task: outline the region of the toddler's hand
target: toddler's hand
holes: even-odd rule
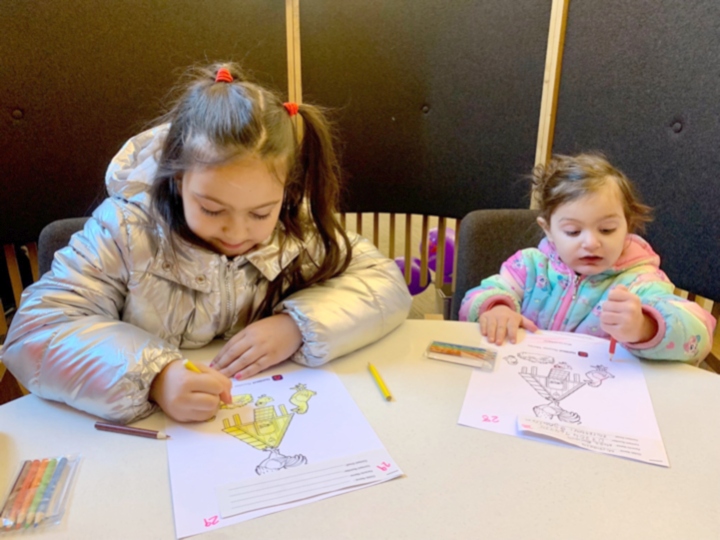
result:
[[[534,322],[515,311],[504,305],[498,305],[483,313],[479,318],[481,334],[485,336],[489,342],[501,345],[507,336],[511,343],[515,343],[517,338],[518,329],[522,327],[534,333],[538,328]]]
[[[657,326],[654,320],[643,313],[641,300],[624,285],[616,285],[608,294],[607,300],[603,303],[600,318],[602,329],[619,342],[624,343],[639,343],[651,339],[657,331]]]
[[[199,363],[198,368],[203,372],[199,374],[185,368],[182,361],[173,361],[164,368],[153,380],[150,391],[150,399],[158,404],[165,413],[176,421],[187,422],[209,420],[217,411],[221,402],[232,403],[231,388],[231,381],[219,372]]]
[[[245,379],[285,360],[298,350],[302,342],[302,336],[299,329],[291,317],[286,314],[278,314],[254,322],[230,339],[221,350],[210,365],[219,370],[223,375],[233,376],[237,379]]]

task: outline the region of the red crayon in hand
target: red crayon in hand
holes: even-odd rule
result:
[[[609,357],[610,361],[613,361],[614,355],[616,348],[617,343],[616,339],[611,337],[609,348]]]

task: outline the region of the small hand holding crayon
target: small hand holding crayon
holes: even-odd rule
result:
[[[170,362],[156,377],[151,386],[150,399],[156,402],[168,416],[178,421],[185,422],[197,422],[207,420],[216,414],[221,402],[232,403],[231,388],[231,381],[216,370],[203,365],[196,366],[187,360]]]
[[[615,285],[608,294],[607,300],[603,303],[600,318],[601,328],[617,341],[621,343],[641,343],[649,340],[658,332],[657,324],[654,319],[643,312],[640,298],[629,290],[625,285]]]

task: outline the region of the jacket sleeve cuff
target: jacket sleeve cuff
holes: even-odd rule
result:
[[[509,295],[501,294],[496,294],[491,296],[483,298],[476,298],[472,300],[467,313],[467,320],[474,322],[478,321],[481,315],[486,311],[497,305],[505,305],[516,312],[519,308]]]
[[[627,349],[643,350],[655,347],[661,342],[665,335],[666,331],[666,324],[664,319],[658,310],[651,306],[643,305],[642,308],[642,313],[655,321],[657,328],[655,335],[648,340],[642,342],[623,344]]]

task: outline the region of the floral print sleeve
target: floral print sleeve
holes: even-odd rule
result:
[[[520,313],[528,271],[528,252],[533,251],[538,251],[534,249],[520,250],[501,265],[500,273],[484,279],[479,286],[469,290],[466,294],[462,302],[459,314],[459,320],[476,322],[482,313],[499,304],[504,304]]]
[[[645,314],[655,319],[659,329],[656,336],[644,343],[624,345],[634,354],[642,358],[658,360],[683,360],[688,362],[699,363],[712,349],[712,338],[716,321],[710,314],[696,303],[673,294],[674,286],[667,280],[641,280],[631,290],[640,297]]]

